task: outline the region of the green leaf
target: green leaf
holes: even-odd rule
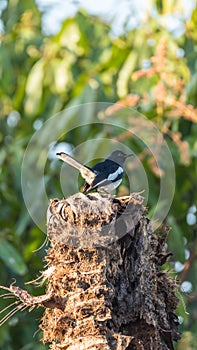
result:
[[[27,271],[27,268],[21,256],[14,246],[12,246],[9,242],[5,240],[1,240],[0,243],[0,257],[7,266],[8,267],[14,272],[20,275],[24,275]]]
[[[33,66],[30,72],[27,80],[26,89],[25,107],[25,111],[28,116],[35,116],[39,109],[40,104],[42,96],[43,90],[44,69],[44,61],[45,60],[41,59]]]
[[[131,77],[131,74],[134,70],[138,57],[138,53],[132,51],[128,56],[121,70],[120,71],[119,76],[117,82],[117,93],[120,98],[124,98],[128,93],[128,83]]]
[[[167,221],[168,223],[172,228],[172,230],[171,230],[168,238],[169,250],[172,251],[174,258],[182,262],[185,262],[185,250],[183,237],[183,233],[180,227],[180,226],[177,225],[176,220],[173,216],[169,216]]]

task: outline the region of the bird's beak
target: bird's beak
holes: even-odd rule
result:
[[[127,158],[131,156],[133,156],[135,155],[131,153],[131,154],[126,155],[126,159]]]

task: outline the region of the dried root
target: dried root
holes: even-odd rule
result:
[[[10,292],[0,296],[0,297],[5,299],[12,298],[17,298],[17,300],[4,308],[4,309],[0,311],[0,314],[2,314],[8,310],[10,308],[14,306],[14,308],[5,315],[0,321],[0,326],[2,325],[8,320],[16,313],[19,311],[23,311],[27,309],[29,309],[29,313],[30,312],[36,307],[57,307],[61,308],[61,306],[60,299],[57,303],[57,298],[54,297],[53,293],[43,295],[39,296],[34,296],[30,295],[27,291],[20,288],[14,285],[16,281],[15,281],[9,286],[11,287],[0,286],[0,288]]]

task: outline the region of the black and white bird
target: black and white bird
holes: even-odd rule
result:
[[[104,161],[96,164],[91,168],[82,164],[69,155],[63,152],[56,153],[57,157],[72,166],[78,169],[82,176],[86,181],[84,186],[83,193],[86,193],[93,190],[96,190],[100,192],[105,192],[107,193],[112,191],[119,186],[122,181],[124,170],[123,166],[125,161],[128,157],[133,156],[133,154],[126,154],[119,150],[116,150],[109,155]]]

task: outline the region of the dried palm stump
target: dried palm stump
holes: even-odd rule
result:
[[[153,232],[150,222],[146,217],[146,210],[142,204],[143,198],[136,193],[127,197],[115,198],[103,197],[98,194],[84,195],[79,193],[65,200],[52,200],[48,210],[47,228],[50,245],[46,258],[48,269],[44,275],[48,276],[47,295],[53,296],[53,302],[43,305],[46,309],[40,326],[43,332],[43,342],[50,342],[50,349],[84,350],[91,349],[107,350],[134,349],[147,350],[174,349],[173,340],[178,340],[178,321],[175,312],[178,300],[175,295],[175,282],[167,276],[167,273],[161,270],[161,266],[165,263],[170,254],[166,252],[167,228],[159,237]]]

